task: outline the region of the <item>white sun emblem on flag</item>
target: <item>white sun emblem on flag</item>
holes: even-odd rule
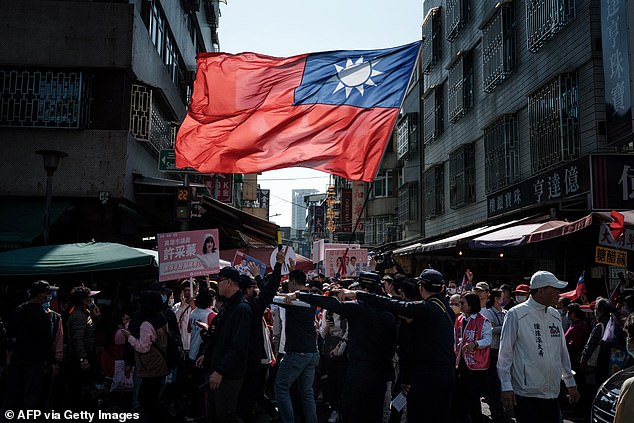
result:
[[[369,86],[376,86],[375,82],[370,78],[384,73],[373,68],[380,60],[380,59],[373,61],[364,61],[364,57],[361,57],[354,62],[349,58],[347,59],[345,67],[335,64],[335,66],[337,73],[336,78],[339,82],[333,92],[333,94],[344,88],[345,90],[346,100],[354,88],[363,96],[364,92],[364,87]]]

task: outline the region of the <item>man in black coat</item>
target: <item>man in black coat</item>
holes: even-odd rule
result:
[[[388,381],[393,379],[392,359],[395,353],[396,343],[396,322],[394,314],[366,303],[356,302],[341,302],[335,298],[300,292],[286,295],[288,302],[296,299],[334,312],[346,318],[348,322],[348,336],[347,345],[349,357],[349,364],[344,383],[342,406],[343,420],[347,423],[380,423],[383,419],[383,405]],[[356,282],[350,286],[366,292],[380,293],[382,288],[379,274],[362,271]]]
[[[278,249],[276,256],[276,263],[272,273],[265,284],[259,274],[260,269],[256,264],[248,267],[257,280],[242,274],[240,278],[240,288],[244,293],[251,310],[251,319],[247,368],[243,385],[239,395],[238,408],[240,416],[247,422],[253,419],[253,407],[259,392],[264,392],[264,375],[262,369],[262,360],[265,356],[264,345],[263,316],[266,309],[272,302],[280,284],[281,276],[281,267],[285,259],[286,249]],[[257,286],[262,286],[260,293],[256,295],[255,290]]]
[[[219,313],[213,320],[209,330],[209,340],[206,344],[203,359],[209,382],[208,413],[214,413],[218,422],[239,422],[243,421],[236,415],[238,397],[246,373],[250,330],[252,315],[251,309],[239,287],[239,272],[233,268],[225,267],[219,272],[218,287],[219,297],[223,304]]]
[[[455,364],[453,328],[455,316],[448,304],[443,293],[444,280],[441,273],[432,269],[425,269],[420,275],[418,285],[423,301],[404,302],[365,292],[344,290],[339,294],[342,299],[356,299],[363,303],[383,309],[404,317],[412,319],[413,345],[413,355],[416,360],[413,371],[411,386],[407,396],[407,412],[408,420],[414,422],[435,422],[442,423],[450,421],[450,410],[452,393],[455,382]]]

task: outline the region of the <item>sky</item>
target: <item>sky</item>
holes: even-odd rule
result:
[[[221,51],[230,53],[253,52],[280,57],[285,57],[304,53],[337,50],[380,49],[407,44],[421,39],[422,0],[399,0],[395,1],[361,0],[316,1],[300,0],[227,0],[228,4],[220,3],[220,17],[218,31]],[[292,206],[292,189],[314,189],[325,193],[330,180],[328,174],[307,168],[288,168],[263,173],[257,177],[261,188],[271,190],[269,217],[271,221],[281,226],[291,226]]]

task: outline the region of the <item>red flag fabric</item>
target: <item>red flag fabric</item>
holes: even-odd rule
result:
[[[621,213],[613,210],[611,213],[611,217],[615,220],[609,224],[611,234],[614,240],[618,240],[624,233],[625,228],[624,225],[624,215]]]
[[[374,178],[397,117],[420,47],[420,41],[404,46],[381,50],[341,51],[306,54],[282,59],[253,53],[238,54],[210,53],[198,55],[197,73],[189,111],[178,132],[175,146],[177,167],[191,167],[205,173],[253,173],[294,166],[313,168],[350,179],[371,182]]]
[[[564,297],[568,298],[573,301],[587,293],[587,289],[585,283],[585,271],[582,271],[574,291],[570,291],[560,294],[560,297]]]

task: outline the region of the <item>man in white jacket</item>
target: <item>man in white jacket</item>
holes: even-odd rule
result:
[[[530,280],[530,296],[527,301],[514,307],[508,312],[502,328],[498,362],[497,367],[501,383],[503,407],[508,410],[515,408],[515,414],[518,423],[557,423],[561,420],[558,398],[560,391],[560,383],[562,378],[568,390],[569,402],[579,401],[579,396],[573,376],[561,321],[561,316],[554,307],[557,303],[560,289],[566,287],[567,283],[559,280],[551,273],[546,271],[536,271]]]

